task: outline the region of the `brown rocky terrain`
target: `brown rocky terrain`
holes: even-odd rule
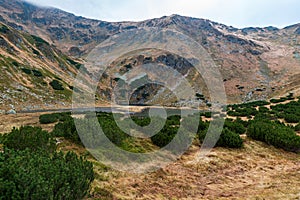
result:
[[[10,27],[22,32],[37,35],[67,55],[71,55],[84,59],[93,48],[113,35],[130,30],[153,27],[168,28],[181,32],[192,38],[203,46],[212,58],[222,74],[225,87],[229,103],[262,99],[266,99],[292,91],[298,90],[300,82],[300,71],[299,34],[300,24],[293,25],[283,29],[279,29],[274,27],[256,28],[251,27],[249,28],[239,29],[214,22],[209,20],[186,17],[177,15],[167,16],[160,18],[147,20],[140,22],[127,22],[113,23],[83,18],[54,8],[41,8],[19,0],[3,0],[0,5],[0,21],[4,23]],[[102,86],[105,90],[99,92],[105,100],[109,99],[111,87],[110,82],[112,81],[108,81]],[[140,97],[148,93],[154,87],[152,86],[136,93],[139,99],[133,99],[133,102],[146,102]],[[71,80],[72,78],[67,73],[62,79]],[[189,80],[195,83],[195,76],[191,75]],[[149,55],[147,59],[151,59],[155,60],[154,55]],[[169,59],[174,63],[180,62],[174,58]],[[7,49],[3,48],[1,49],[7,53]],[[112,80],[116,77],[108,77]],[[48,68],[50,64],[45,63]],[[203,94],[207,93],[204,89]],[[154,91],[158,90],[157,86]]]

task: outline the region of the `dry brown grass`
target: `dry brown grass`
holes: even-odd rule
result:
[[[49,125],[41,124],[39,122],[39,116],[42,114],[46,114],[44,113],[18,113],[20,114],[12,115],[0,115],[0,134],[2,133],[6,133],[11,131],[13,127],[19,128],[19,127],[27,125],[34,126],[42,127],[44,130],[51,131],[54,127],[55,124],[47,124]]]
[[[177,162],[170,165],[165,168],[153,173],[141,175],[118,173],[104,181],[100,182],[96,180],[98,187],[103,187],[114,195],[115,199],[296,199],[300,197],[300,155],[290,153],[270,147],[262,143],[246,139],[245,146],[242,150],[233,150],[221,148],[214,149],[206,158],[196,161],[199,148],[194,146]]]

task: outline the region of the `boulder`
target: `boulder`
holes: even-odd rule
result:
[[[14,110],[12,109],[8,111],[7,110],[7,114],[16,114],[18,113]]]

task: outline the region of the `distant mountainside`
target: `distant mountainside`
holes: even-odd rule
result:
[[[42,106],[47,107],[47,106],[60,104],[64,105],[70,102],[71,98],[73,77],[77,74],[78,69],[81,65],[80,63],[65,55],[59,50],[41,38],[27,33],[18,31],[0,22],[0,67],[1,71],[0,78],[0,95],[1,109],[16,109],[20,110],[33,109],[37,109]]]
[[[300,24],[295,25],[280,29],[273,27],[258,28],[252,27],[239,29],[207,20],[175,15],[138,22],[108,22],[83,18],[54,8],[41,8],[19,0],[2,0],[0,4],[0,21],[16,34],[28,36],[35,35],[43,40],[51,52],[62,52],[66,55],[59,53],[47,53],[37,49],[36,44],[30,44],[27,48],[19,51],[27,53],[23,60],[15,57],[20,66],[26,65],[43,70],[48,70],[60,76],[64,83],[71,85],[72,78],[77,73],[73,65],[77,63],[74,58],[81,60],[97,45],[114,35],[118,33],[143,27],[149,27],[172,28],[189,36],[202,45],[212,57],[221,72],[228,97],[229,103],[265,99],[291,92],[299,93],[300,89]],[[133,103],[158,103],[162,94],[168,97],[167,93],[160,93],[160,97],[156,96],[162,89],[154,85],[149,85],[136,92],[132,100]],[[115,84],[113,74],[122,70],[122,66],[113,70],[101,84],[99,94],[104,99],[110,99],[112,88]],[[144,55],[133,57],[125,62],[120,62],[125,66],[131,65],[134,70],[139,64],[147,62],[158,62],[159,55],[156,54],[150,58]],[[196,89],[207,97],[208,93],[197,78],[192,71],[184,71],[186,77],[190,77],[190,81],[195,83]],[[4,47],[12,45],[14,49],[19,49],[13,42],[9,42],[6,33],[1,33],[1,37],[10,45],[1,45],[1,55],[13,56],[9,47]],[[159,56],[165,56],[172,63],[179,63],[181,58],[167,55],[165,51]],[[34,47],[43,56],[35,55],[35,62],[25,58],[32,58]],[[58,70],[62,70],[62,73],[53,72],[53,67]],[[24,86],[21,81],[16,79],[15,83]],[[12,70],[11,74],[21,74]],[[183,64],[185,69],[189,64]],[[10,64],[3,64],[6,68]],[[21,39],[26,43],[27,39]],[[43,59],[49,61],[49,63],[43,61]],[[38,65],[33,63],[43,63]]]

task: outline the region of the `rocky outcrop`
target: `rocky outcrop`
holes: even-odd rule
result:
[[[12,109],[8,111],[7,110],[6,114],[17,114],[17,112],[13,109]]]
[[[296,29],[295,34],[300,35],[300,27]]]

